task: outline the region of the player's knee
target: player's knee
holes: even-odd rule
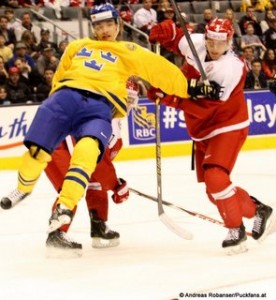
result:
[[[47,163],[51,161],[51,155],[44,150],[38,146],[33,145],[33,146],[30,147],[29,152],[32,158],[33,158],[42,163]]]
[[[228,172],[224,169],[218,166],[208,166],[205,171],[204,175],[204,179],[208,193],[212,193],[211,194],[220,192],[227,188],[231,183]]]
[[[99,141],[90,137],[84,137],[78,141],[74,149],[73,155],[71,161],[70,165],[80,166],[84,168],[89,170],[93,168],[97,161],[98,157],[100,153],[99,146]]]

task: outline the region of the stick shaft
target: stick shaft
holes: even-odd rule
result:
[[[158,209],[158,214],[159,216],[164,213],[164,210],[162,204],[162,185],[161,164],[161,142],[160,121],[160,101],[158,98],[156,101],[155,110],[156,108],[155,117],[155,123],[156,143],[156,168],[157,188]],[[156,54],[160,55],[160,44],[156,44]]]
[[[156,167],[157,189],[157,194],[158,214],[159,218],[167,228],[168,228],[173,232],[182,238],[189,240],[193,239],[193,234],[187,230],[183,228],[177,224],[167,216],[164,210],[162,200],[162,186],[161,163],[161,142],[160,119],[160,99],[157,99],[156,102],[155,109],[156,107],[155,118],[156,143]],[[160,46],[158,43],[156,46],[156,54],[160,55]]]
[[[206,73],[199,58],[199,57],[194,45],[189,33],[186,27],[185,22],[183,18],[175,1],[174,0],[170,0],[171,3],[175,12],[177,19],[179,22],[186,38],[193,55],[197,65],[202,77],[204,84],[208,85],[209,84],[209,80],[207,78]]]
[[[218,225],[225,227],[224,223],[223,222],[205,215],[203,214],[188,210],[182,207],[176,205],[170,202],[163,200],[162,203],[167,206],[176,210],[184,212],[190,215],[201,219]],[[150,195],[144,193],[132,188],[129,188],[130,191],[140,196],[153,201],[155,202],[159,201],[154,197]],[[252,236],[251,232],[247,232],[245,233],[249,236]]]

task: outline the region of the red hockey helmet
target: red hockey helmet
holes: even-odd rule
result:
[[[216,18],[212,20],[205,26],[206,33],[206,37],[211,39],[220,40],[231,40],[233,36],[234,32],[233,26],[231,21],[227,19],[222,19]]]

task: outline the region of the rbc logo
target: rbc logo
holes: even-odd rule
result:
[[[154,112],[149,112],[148,110],[149,106],[137,106],[136,108],[132,109],[132,122],[131,127],[132,125],[133,138],[140,141],[149,141],[155,139],[155,116]]]
[[[144,139],[150,137],[150,138],[155,137],[155,129],[153,128],[149,129],[145,128],[141,129],[137,129],[135,130],[136,134],[136,138],[139,139]]]

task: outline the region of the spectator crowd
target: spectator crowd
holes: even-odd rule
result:
[[[18,19],[15,13],[18,8],[32,9],[42,14],[45,7],[52,9],[55,13],[56,19],[62,19],[62,8],[67,7],[76,7],[88,9],[98,2],[89,0],[7,0],[1,2],[0,27],[0,105],[9,104],[40,102],[46,99],[50,90],[53,76],[63,52],[69,41],[63,40],[57,44],[51,41],[51,33],[49,29],[37,25],[33,15],[30,11],[24,10]],[[216,8],[212,6],[202,9],[202,18],[197,22],[180,7],[182,2],[178,2],[182,17],[185,19],[187,28],[190,33],[200,33],[204,32],[206,24],[217,16],[229,19],[233,24],[235,31],[233,49],[244,62],[248,71],[245,85],[245,89],[258,89],[267,88],[270,81],[276,80],[276,16],[275,12],[276,4],[273,0],[241,0],[239,10],[228,7],[223,12],[217,13]],[[171,19],[179,26],[169,0],[120,0],[109,1],[117,7],[123,21],[137,28],[148,35],[154,25],[167,19]],[[161,48],[161,55],[180,66],[183,62],[181,58]],[[124,26],[123,35],[125,39],[133,40],[133,36],[129,27]],[[144,36],[137,41],[143,43]],[[260,11],[263,17],[260,19]]]
[[[61,41],[58,45],[50,40],[50,30],[46,28],[41,28],[37,26],[33,20],[32,14],[28,11],[24,11],[18,20],[15,16],[15,9],[8,6],[0,16],[0,98],[1,104],[12,104],[36,102],[40,102],[47,98],[51,88],[51,84],[54,73],[58,65],[60,58],[68,43],[67,41]]]

